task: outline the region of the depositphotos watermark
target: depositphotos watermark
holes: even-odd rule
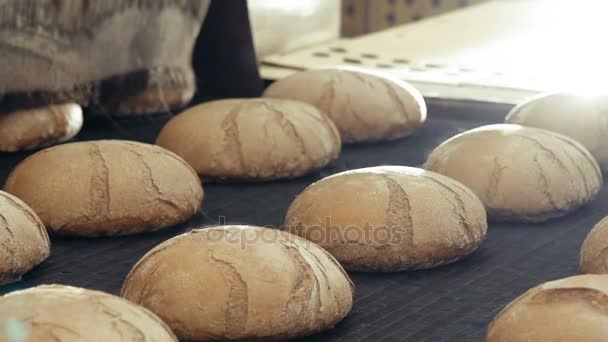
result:
[[[283,227],[265,226],[266,230],[255,230],[247,229],[226,231],[210,229],[207,233],[209,241],[217,241],[224,240],[228,242],[244,245],[251,243],[267,242],[268,243],[286,239],[285,234],[279,234],[280,230],[288,232],[320,245],[336,244],[345,245],[368,245],[378,247],[388,247],[401,245],[412,238],[409,230],[401,226],[373,225],[368,222],[358,225],[341,225],[332,222],[332,217],[323,217],[322,224],[304,224],[295,218],[291,218]],[[219,226],[227,226],[225,217],[219,217]]]

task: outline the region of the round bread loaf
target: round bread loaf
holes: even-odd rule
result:
[[[5,114],[0,114],[0,151],[9,152],[38,148],[66,141],[72,139],[80,130],[83,124],[83,116],[81,107],[74,103],[59,105],[55,105]]]
[[[19,199],[7,193],[0,191],[0,285],[20,280],[21,276],[46,259],[50,253],[50,244],[48,235],[44,226],[33,210]]]
[[[581,258],[580,263],[581,271],[584,273],[601,274],[608,274],[608,217],[606,217],[595,225],[586,238],[581,248],[580,254]]]
[[[525,221],[538,222],[564,215],[590,201],[598,194],[603,182],[600,170],[595,160],[582,145],[567,137],[545,130],[506,124],[485,126],[462,133],[445,141],[431,153],[425,165],[426,169],[445,175],[461,182],[475,192],[485,205],[489,219],[499,221]]]
[[[469,189],[452,179],[416,168],[393,166],[382,166],[349,171],[328,177],[310,186],[294,200],[288,211],[285,221],[285,229],[292,233],[317,243],[335,257],[347,270],[366,271],[395,271],[429,268],[456,261],[477,249],[485,238],[487,226],[486,215],[483,205]]]
[[[423,98],[417,90],[405,82],[387,75],[350,68],[340,69],[322,69],[299,72],[271,84],[264,93],[264,97],[293,99],[312,104],[327,114],[335,123],[345,143],[350,143],[396,139],[410,135],[426,121],[426,106]]]
[[[243,226],[224,226],[194,231],[168,240],[150,251],[137,263],[126,278],[122,291],[122,296],[153,311],[166,322],[180,338],[199,341],[216,340],[235,340],[282,339],[308,335],[330,328],[347,315],[352,306],[354,287],[349,278],[335,259],[317,245],[287,233],[272,229]]]
[[[8,177],[4,189],[30,205],[38,215],[51,233],[82,236],[123,235],[160,229],[186,220],[197,212],[203,197],[203,191],[199,178],[189,165],[176,155],[157,146],[127,141],[102,140],[66,144],[43,150],[27,158],[16,167]]]
[[[592,342],[608,340],[608,316],[606,312],[608,308],[608,275],[581,275],[545,283],[530,290],[516,299],[502,310],[490,325],[486,338],[486,342],[521,342],[540,341],[563,342]]]
[[[534,98],[515,107],[506,118],[506,122],[545,129],[565,135],[579,142],[588,149],[598,162],[602,170],[608,169],[608,97],[585,97],[559,93],[557,94],[547,94]]]
[[[169,121],[162,130],[157,140],[157,144],[174,152],[190,163],[199,175],[210,179],[265,180],[296,177],[323,167],[338,157],[341,147],[339,134],[333,123],[326,116],[310,105],[296,101],[275,99],[230,99],[210,102],[193,107]]]
[[[59,341],[63,342],[90,341],[136,341],[177,342],[177,338],[166,325],[156,315],[144,308],[129,302],[119,297],[102,292],[60,285],[45,285],[21,291],[14,292],[0,297],[0,341]]]

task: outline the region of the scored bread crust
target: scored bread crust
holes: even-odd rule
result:
[[[0,285],[2,285],[20,280],[22,275],[29,271],[48,257],[50,253],[50,241],[46,230],[43,224],[33,210],[22,201],[14,196],[0,190]]]
[[[580,253],[580,264],[581,272],[595,274],[608,274],[608,217],[606,217],[596,224],[588,234],[582,245]]]
[[[128,141],[112,140],[101,140],[66,144],[43,150],[22,161],[8,176],[4,189],[22,199],[34,209],[51,233],[63,235],[95,236],[108,235],[123,235],[156,230],[170,226],[186,220],[196,213],[200,206],[204,195],[200,179],[188,164],[176,155],[157,146]]]
[[[0,151],[5,152],[13,152],[38,148],[66,141],[72,139],[80,130],[83,124],[83,115],[81,107],[77,104],[73,103],[58,105],[52,105],[29,110],[25,110],[4,114],[0,114]]]
[[[505,122],[520,125],[544,129],[565,135],[579,142],[589,150],[605,173],[608,168],[608,97],[587,97],[561,93],[551,93],[537,96],[514,107],[505,118]]]
[[[19,333],[19,327],[27,331],[28,341],[60,341],[65,342],[88,341],[138,341],[177,342],[178,340],[167,325],[149,310],[116,296],[98,291],[60,285],[44,285],[25,290],[13,292],[0,297],[0,322],[12,322],[13,332]]]
[[[579,143],[565,136],[545,130],[509,124],[498,124],[480,127],[460,134],[448,139],[432,151],[425,164],[426,169],[445,175],[461,182],[477,194],[486,207],[489,219],[496,221],[510,221],[539,222],[562,216],[593,200],[597,195],[603,183],[602,175],[597,163],[591,154]]]
[[[486,342],[512,342],[545,341],[565,342],[574,341],[604,341],[608,339],[608,317],[606,313],[608,309],[608,275],[580,275],[549,282],[540,285],[528,291],[506,306],[489,325],[486,337]]]
[[[202,341],[211,340],[276,340],[309,335],[332,327],[346,316],[352,307],[354,285],[337,261],[318,246],[288,233],[266,228],[245,226],[223,226],[192,231],[164,242],[147,253],[133,268],[123,283],[122,296],[153,311],[166,322],[180,338]]]
[[[232,99],[209,102],[189,109],[170,120],[161,131],[157,139],[157,144],[174,152],[186,160],[200,176],[207,180],[229,180],[262,181],[284,178],[295,178],[323,167],[337,158],[341,149],[341,138],[336,128],[329,118],[311,105],[295,101],[275,99]]]
[[[410,135],[425,122],[427,112],[426,105],[422,96],[416,89],[407,83],[391,76],[360,69],[342,67],[344,68],[331,68],[304,71],[295,73],[270,85],[262,95],[267,98],[281,98],[301,101],[314,105],[329,116],[336,125],[342,137],[344,143],[368,142],[397,139]]]
[[[477,197],[467,188],[455,181],[437,174],[410,167],[382,166],[349,171],[333,175],[311,185],[298,196],[290,206],[285,219],[285,230],[318,244],[339,260],[346,269],[358,271],[379,271],[388,272],[429,268],[453,262],[471,253],[479,247],[486,235],[487,225],[484,207]]]

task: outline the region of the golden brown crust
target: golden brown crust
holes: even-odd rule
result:
[[[462,133],[445,141],[430,154],[425,164],[426,169],[445,175],[461,182],[473,190],[485,205],[489,218],[498,221],[524,221],[539,222],[567,214],[595,198],[604,182],[598,165],[589,152],[580,144],[569,138],[549,131],[516,125],[501,124],[485,126]]]
[[[390,167],[384,166],[349,171],[328,177],[310,186],[296,198],[289,208],[285,221],[285,230],[317,243],[329,252],[349,270],[387,272],[428,268],[458,260],[476,250],[485,238],[487,226],[485,210],[477,197],[465,187],[446,177],[419,169],[404,167]]]
[[[330,328],[347,315],[352,305],[354,286],[340,265],[318,246],[288,233],[266,228],[242,226],[225,226],[192,231],[164,242],[146,254],[133,268],[123,284],[122,296],[151,310],[163,318],[180,338],[199,341],[212,340],[237,340],[282,339],[308,335]]]
[[[545,283],[528,291],[508,305],[500,312],[489,326],[486,338],[486,342],[504,342],[551,341],[561,342],[574,341],[604,341],[608,339],[608,275],[581,275]]]
[[[21,327],[28,330],[28,341],[60,341],[64,342],[81,341],[138,341],[177,342],[177,339],[166,324],[150,311],[116,296],[101,292],[60,285],[46,285],[15,292],[0,297],[0,322],[13,321],[16,328]]]
[[[584,273],[599,274],[608,274],[608,217],[606,217],[596,224],[587,236],[581,248],[580,255],[581,256],[580,263],[581,271]]]
[[[48,235],[44,226],[33,210],[19,199],[5,192],[0,191],[0,285],[19,280],[23,274],[27,272],[47,258],[50,253],[50,243]]]
[[[340,136],[331,120],[311,105],[295,101],[274,99],[234,99],[209,102],[189,109],[170,120],[162,130],[157,140],[157,144],[174,152],[190,163],[199,175],[206,179],[220,179],[256,181],[297,177],[323,167],[338,157],[341,147]]]
[[[83,116],[81,107],[74,103],[59,105],[53,105],[30,110],[26,110],[0,115],[0,151],[5,152],[13,152],[38,148],[69,140],[75,136],[81,129],[83,122]]]
[[[579,142],[589,150],[603,170],[608,169],[608,106],[608,97],[585,97],[561,93],[554,93],[550,94],[544,94],[524,102],[513,108],[506,118],[504,122],[545,129],[567,136]]]
[[[271,98],[283,98],[297,100],[312,104],[327,114],[336,124],[345,143],[350,143],[397,139],[411,134],[426,121],[426,106],[424,100],[418,91],[407,83],[389,76],[355,68],[334,68],[332,69],[322,69],[299,72],[271,84],[264,93],[264,97]]]
[[[199,178],[188,164],[174,154],[157,146],[127,141],[103,140],[67,144],[43,150],[27,158],[12,171],[5,184],[5,190],[21,198],[36,211],[51,233],[57,234],[89,236],[132,234],[164,228],[186,220],[196,213],[201,204],[203,191]]]

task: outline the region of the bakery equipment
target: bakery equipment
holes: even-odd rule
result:
[[[535,0],[520,1],[494,0],[384,31],[351,39],[340,39],[291,52],[269,56],[264,59],[261,71],[263,77],[276,80],[296,70],[336,65],[354,65],[383,71],[409,81],[427,97],[447,99],[470,100],[513,104],[541,92],[552,91],[573,91],[586,94],[603,92],[608,69],[604,61],[608,58],[608,50],[601,45],[601,32],[608,30],[608,23],[604,16],[608,3],[601,1],[584,1],[580,2]]]

